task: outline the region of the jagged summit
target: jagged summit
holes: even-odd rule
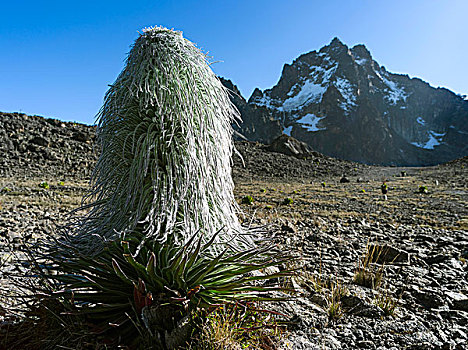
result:
[[[331,48],[336,48],[334,47],[340,48],[347,47],[338,37],[334,37],[330,43],[329,46]]]
[[[358,44],[351,48],[351,51],[355,59],[361,59],[372,60],[372,58],[371,54],[364,44]]]
[[[335,157],[368,163],[408,165],[425,165],[438,163],[464,156],[468,153],[468,101],[446,89],[436,89],[419,79],[389,72],[372,58],[371,52],[362,43],[350,48],[336,37],[329,44],[316,51],[312,51],[299,56],[290,64],[284,65],[280,79],[276,85],[263,91],[256,89],[248,100],[248,105],[264,108],[281,124],[282,132],[307,143],[320,152]],[[264,135],[279,136],[269,132],[261,131]],[[255,132],[251,133],[251,139],[255,139]]]

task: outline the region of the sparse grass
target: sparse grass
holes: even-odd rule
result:
[[[339,282],[334,282],[331,286],[330,290],[325,296],[327,303],[327,313],[330,320],[335,320],[341,318],[343,315],[343,310],[341,304],[341,298],[349,294],[349,290]]]
[[[303,286],[313,294],[317,293],[323,296],[325,300],[325,305],[322,305],[326,312],[330,320],[335,320],[341,318],[343,315],[343,311],[341,303],[341,299],[345,296],[349,295],[349,290],[342,282],[333,280],[330,278],[324,278],[322,274],[312,274],[306,271],[302,271],[302,278],[300,282]]]
[[[375,261],[377,261],[382,251],[376,244],[372,245],[368,242],[366,246],[366,251],[363,256],[359,258],[353,279],[353,282],[359,285],[369,288],[375,289],[379,288],[381,284],[383,279],[384,269],[384,264],[374,264]]]
[[[389,292],[386,288],[385,290],[379,290],[374,299],[374,304],[378,306],[383,311],[385,316],[395,316],[397,306],[397,302]]]
[[[199,326],[199,332],[186,350],[196,350],[257,349],[272,350],[277,349],[277,344],[281,336],[285,331],[285,327],[280,324],[277,319],[278,314],[262,310],[258,310],[256,303],[244,304],[232,304],[219,307],[208,315],[205,322]]]

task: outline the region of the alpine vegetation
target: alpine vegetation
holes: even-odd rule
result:
[[[91,210],[87,218],[79,222],[76,236],[87,250],[95,253],[101,249],[91,237],[107,240],[130,233],[138,227],[144,231],[144,240],[155,240],[161,243],[167,241],[170,234],[174,244],[183,244],[195,231],[200,231],[205,241],[209,240],[216,231],[223,229],[223,238],[229,237],[247,243],[236,215],[237,208],[233,195],[233,182],[231,176],[232,130],[231,125],[233,118],[238,118],[238,112],[229,100],[226,90],[207,64],[206,56],[179,32],[159,27],[145,29],[133,46],[127,59],[126,66],[106,94],[104,104],[98,116],[98,139],[101,149],[101,154],[94,172],[92,192],[89,197]]]
[[[21,334],[11,346],[24,349],[28,340],[39,342],[47,348],[54,348],[78,339],[85,344],[91,342],[116,346],[174,348],[186,342],[198,320],[221,304],[284,300],[281,294],[271,294],[285,289],[279,285],[261,283],[291,275],[290,269],[268,274],[268,267],[279,265],[288,266],[290,257],[267,242],[256,241],[251,230],[243,227],[237,219],[237,206],[234,200],[230,158],[233,150],[231,122],[237,115],[224,88],[209,67],[205,55],[178,32],[159,27],[145,29],[131,49],[125,67],[105,96],[104,104],[98,116],[98,142],[102,150],[92,178],[91,189],[82,208],[90,210],[86,216],[78,218],[65,228],[65,238],[29,250],[30,262],[20,266],[28,266],[32,271],[28,274],[41,283],[18,282],[18,287],[31,297],[28,329],[47,325],[48,334],[35,335]]]

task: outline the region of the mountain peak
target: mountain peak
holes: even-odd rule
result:
[[[300,56],[290,64],[285,65],[280,79],[276,85],[263,91],[255,90],[248,103],[267,109],[280,124],[284,133],[305,142],[322,153],[347,159],[370,163],[410,165],[428,165],[466,155],[467,141],[462,139],[468,132],[465,121],[468,116],[468,102],[462,104],[460,100],[440,89],[434,89],[427,84],[404,75],[391,73],[373,59],[368,49],[361,43],[350,48],[336,37],[328,45]]]
[[[329,47],[346,47],[346,46],[338,37],[334,37],[330,43]]]
[[[359,45],[355,45],[351,50],[354,56],[356,56],[356,58],[365,59],[372,59],[371,53],[369,51],[366,47],[366,46],[362,44],[357,44]]]

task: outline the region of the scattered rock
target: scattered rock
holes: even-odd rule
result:
[[[340,183],[349,183],[350,181],[347,177],[343,175],[341,179],[340,178]]]
[[[305,159],[309,157],[314,157],[319,155],[318,153],[313,151],[307,144],[296,139],[290,136],[284,134],[272,141],[272,143],[265,149],[272,152],[282,153],[286,155],[293,156],[300,159]]]

